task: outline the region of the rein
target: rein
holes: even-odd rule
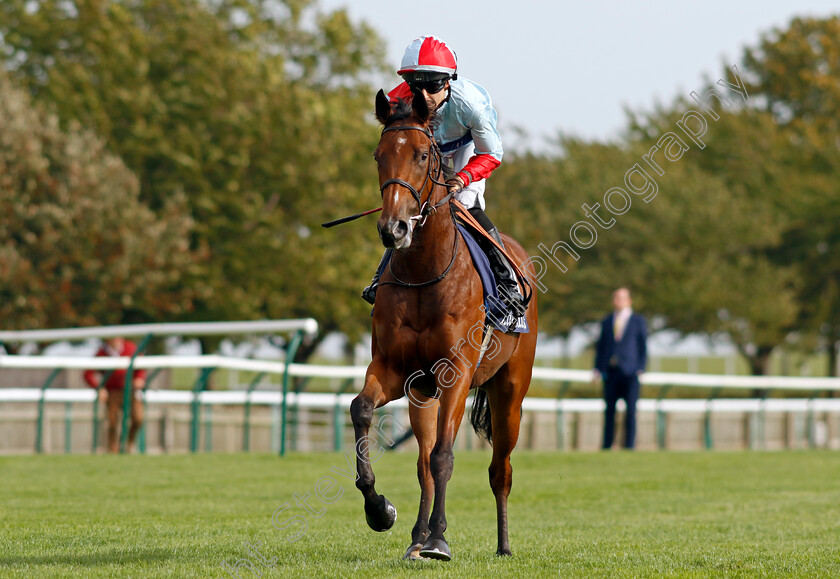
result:
[[[417,222],[416,228],[422,227],[429,215],[435,213],[438,208],[450,202],[453,197],[453,193],[448,193],[437,203],[431,205],[430,200],[434,190],[434,184],[430,189],[427,199],[423,203],[421,193],[430,181],[436,185],[446,187],[446,183],[439,180],[442,169],[442,157],[439,147],[430,131],[426,128],[412,125],[400,125],[384,128],[382,133],[401,130],[416,130],[421,132],[429,138],[431,145],[430,150],[431,154],[426,177],[419,191],[413,185],[399,178],[392,178],[385,181],[380,188],[380,192],[384,194],[384,189],[390,185],[395,184],[408,189],[418,203],[419,213],[409,219]],[[395,281],[380,281],[379,285],[396,285],[411,288],[422,287],[432,285],[444,279],[453,267],[458,254],[459,234],[456,228],[454,235],[454,243],[450,263],[442,273],[433,279],[424,282],[416,283],[406,282],[399,279],[392,270],[392,260],[388,261],[388,269]],[[454,208],[450,204],[450,215],[454,225],[455,221]]]

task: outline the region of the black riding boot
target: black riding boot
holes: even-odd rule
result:
[[[392,249],[386,249],[386,250],[378,266],[370,285],[366,286],[363,290],[362,297],[365,301],[372,305],[375,303],[375,297],[381,275],[384,268],[390,257]]]
[[[486,241],[489,247],[487,253],[490,264],[498,284],[498,293],[503,303],[508,306],[513,314],[517,317],[525,316],[526,308],[524,298],[520,292],[515,271],[509,262],[495,246]],[[497,228],[494,227],[486,232],[501,246],[505,248]]]

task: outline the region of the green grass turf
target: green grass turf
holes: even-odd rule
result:
[[[106,456],[37,456],[0,458],[0,577],[230,577],[219,564],[250,557],[242,543],[261,541],[260,552],[277,563],[261,569],[262,577],[587,577],[724,577],[785,576],[840,577],[840,455],[835,452],[810,451],[774,453],[608,453],[574,454],[524,452],[514,453],[514,486],[510,501],[512,558],[496,558],[494,502],[487,481],[487,452],[459,452],[447,502],[452,561],[402,562],[419,500],[413,454],[387,454],[374,465],[379,488],[400,510],[393,530],[376,534],[365,525],[361,498],[351,482],[335,474],[346,493],[326,507],[310,496],[311,505],[326,509],[320,518],[308,517],[308,532],[294,544],[284,540],[294,529],[276,530],[270,521],[274,510],[297,494],[313,493],[314,485],[334,467],[346,468],[341,454],[294,454],[283,459],[270,455]],[[287,510],[279,521],[303,509]],[[241,578],[257,576],[242,568]]]

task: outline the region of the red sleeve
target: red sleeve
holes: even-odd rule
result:
[[[466,186],[475,181],[488,178],[493,171],[500,166],[501,162],[490,154],[480,154],[472,157],[464,167],[457,175],[463,180]]]
[[[132,342],[125,339],[123,351],[121,355],[125,357],[133,357],[137,350],[137,346]],[[145,379],[146,375],[146,369],[134,369],[134,378],[141,378]]]
[[[411,91],[407,83],[403,82],[388,93],[388,97],[391,103],[395,103],[399,99],[409,103],[413,100],[413,96]]]
[[[93,370],[86,370],[84,373],[84,379],[90,387],[94,388],[98,388],[97,372]]]
[[[84,379],[90,387],[94,388],[98,388],[100,380],[100,371],[94,370],[86,370],[83,375]],[[95,357],[99,357],[105,355],[101,347],[96,351]]]

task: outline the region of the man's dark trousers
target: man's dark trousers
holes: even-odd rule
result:
[[[614,439],[615,427],[615,412],[618,399],[624,399],[626,404],[625,425],[625,436],[624,447],[630,449],[634,448],[636,428],[636,404],[639,396],[640,388],[638,377],[635,373],[627,375],[618,366],[610,366],[604,378],[604,398],[606,402],[603,448],[607,449],[611,448]]]

